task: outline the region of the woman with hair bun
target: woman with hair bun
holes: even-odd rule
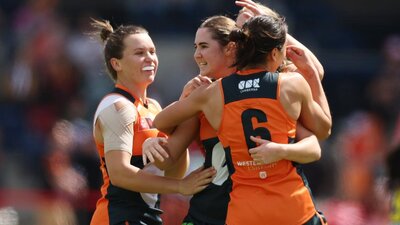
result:
[[[213,167],[203,170],[199,168],[183,179],[163,176],[164,172],[155,167],[153,163],[144,165],[142,159],[142,145],[145,140],[165,136],[152,125],[153,118],[162,109],[156,100],[147,97],[147,87],[154,81],[158,65],[158,60],[154,43],[148,33],[143,27],[131,25],[119,26],[115,31],[108,21],[100,21],[94,20],[92,25],[97,31],[92,34],[100,38],[104,44],[104,57],[106,66],[115,85],[114,89],[100,101],[94,117],[93,133],[101,164],[100,169],[102,173],[104,182],[101,188],[102,197],[98,200],[91,224],[95,225],[146,225],[161,224],[158,193],[180,193],[184,195],[190,195],[202,190],[209,184],[215,173]],[[182,161],[183,166],[176,169],[175,173],[170,176],[181,177],[186,170],[185,156]]]
[[[282,155],[276,159],[265,160],[262,146],[277,143],[286,144],[294,142],[296,131],[296,124],[299,120],[303,125],[321,139],[329,137],[331,126],[331,118],[326,98],[318,74],[317,70],[310,70],[308,74],[300,74],[296,72],[288,72],[282,73],[276,72],[283,62],[286,52],[286,45],[287,25],[281,18],[266,16],[256,16],[249,19],[242,28],[233,30],[230,35],[230,41],[236,45],[236,58],[233,64],[239,70],[232,75],[221,78],[210,84],[202,84],[194,90],[185,98],[171,104],[156,116],[154,123],[158,130],[167,130],[202,112],[212,128],[216,130],[219,139],[225,151],[228,169],[231,176],[232,186],[226,221],[227,225],[244,224],[313,224],[325,224],[316,209],[304,176],[296,163]],[[303,76],[312,77],[308,82]],[[272,141],[267,143],[263,140]]]

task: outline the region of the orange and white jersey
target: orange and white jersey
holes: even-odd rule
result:
[[[120,223],[126,221],[139,221],[142,216],[146,213],[153,214],[151,213],[159,214],[159,195],[155,194],[135,192],[114,186],[110,181],[105,160],[105,151],[111,150],[104,147],[106,146],[102,143],[95,142],[99,154],[101,163],[100,167],[104,182],[101,188],[101,197],[97,203],[95,212],[92,218],[91,224],[104,225]],[[152,164],[143,165],[142,158],[142,145],[145,140],[150,137],[165,136],[152,126],[152,122],[156,114],[161,110],[158,104],[153,100],[149,101],[149,105],[144,104],[121,87],[116,87],[114,91],[103,98],[98,107],[94,119],[94,128],[96,122],[101,116],[102,112],[109,107],[114,107],[114,103],[121,101],[131,105],[130,112],[134,112],[135,116],[128,117],[130,121],[123,121],[124,124],[133,124],[133,135],[130,140],[123,139],[117,135],[113,138],[114,146],[122,146],[119,148],[110,148],[116,150],[128,151],[132,154],[131,163],[134,166],[156,175],[163,175],[163,172],[157,168]],[[103,129],[108,129],[105,125]],[[112,122],[112,118],[108,119]]]

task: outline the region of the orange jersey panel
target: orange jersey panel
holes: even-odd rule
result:
[[[227,225],[256,224],[278,224],[301,225],[314,215],[316,211],[309,191],[293,162],[284,160],[265,165],[256,165],[249,153],[250,148],[256,147],[255,143],[250,140],[250,136],[257,136],[278,143],[291,143],[295,137],[296,122],[287,115],[279,101],[279,74],[262,72],[246,75],[239,75],[235,74],[222,79],[219,84],[224,98],[224,108],[218,136],[225,149],[229,152],[231,165],[234,171],[231,177],[233,184],[228,207]]]
[[[158,196],[155,194],[147,194],[131,191],[117,187],[111,184],[108,174],[104,156],[104,145],[96,142],[96,146],[100,157],[100,169],[102,173],[103,180],[103,184],[101,188],[101,196],[96,205],[96,209],[92,218],[91,224],[96,225],[103,225],[113,224],[124,221],[138,221],[144,212],[151,211],[153,207],[158,207]],[[159,111],[158,107],[152,104],[150,104],[146,107],[139,101],[125,92],[120,93],[116,92],[131,100],[134,104],[137,112],[137,117],[134,123],[134,131],[131,164],[139,168],[145,169],[142,162],[142,145],[145,140],[150,137],[164,136],[163,134],[153,127],[152,122],[155,116]],[[145,195],[151,196],[150,198],[146,197],[142,197]]]

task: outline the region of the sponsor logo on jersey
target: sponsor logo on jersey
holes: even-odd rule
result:
[[[240,93],[253,91],[257,91],[259,87],[260,89],[259,83],[260,79],[258,77],[257,79],[243,80],[238,83],[238,88],[240,91]]]
[[[279,163],[275,162],[268,164],[258,164],[257,162],[253,161],[237,161],[236,164],[239,167],[249,167],[266,168],[273,168],[277,166],[278,164]]]

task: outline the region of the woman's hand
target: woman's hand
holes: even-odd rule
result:
[[[251,0],[238,0],[240,1],[235,1],[235,4],[244,8],[248,10],[246,11],[242,9],[240,13],[249,13],[250,17],[260,15],[264,15],[265,13],[262,8],[259,7],[256,3]]]
[[[184,178],[180,180],[178,189],[180,194],[185,195],[192,195],[199,192],[203,190],[211,183],[214,178],[216,174],[216,170],[212,167],[205,169],[203,168],[205,167],[200,167],[192,172]]]
[[[298,72],[304,76],[306,80],[317,77],[321,81],[323,77],[323,74],[319,74],[316,69],[313,63],[311,56],[307,50],[298,46],[292,45],[288,46],[287,45],[286,53],[286,57],[291,60],[298,70]]]
[[[280,160],[283,159],[282,154],[282,145],[266,140],[251,136],[250,135],[250,139],[258,145],[257,147],[249,149],[249,152],[254,161],[258,164],[269,164]]]
[[[169,155],[164,146],[166,145],[167,141],[167,139],[162,137],[150,137],[145,140],[142,146],[142,153],[143,165],[147,164],[148,160],[152,163],[154,163],[156,159],[162,162],[167,158],[169,157]]]
[[[181,95],[180,98],[181,99],[185,98],[190,95],[190,93],[198,87],[205,84],[210,84],[212,83],[211,79],[205,76],[199,75],[192,79],[185,85]]]

